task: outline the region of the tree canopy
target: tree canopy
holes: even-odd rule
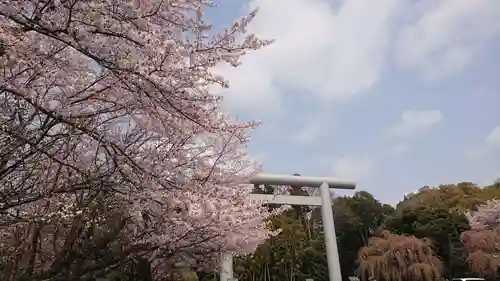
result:
[[[497,262],[495,254],[497,249],[491,244],[497,238],[497,229],[490,226],[478,229],[478,221],[483,223],[495,221],[496,212],[500,213],[500,208],[489,201],[500,196],[499,190],[495,184],[483,188],[471,183],[459,183],[422,188],[416,193],[407,195],[395,208],[377,201],[369,192],[360,191],[351,196],[339,197],[332,199],[342,274],[345,280],[349,276],[357,276],[363,280],[420,281],[433,280],[441,278],[472,277],[491,277],[498,273]],[[268,240],[252,255],[245,256],[238,259],[237,275],[240,280],[303,280],[310,277],[316,280],[327,280],[327,267],[320,210],[317,208],[300,213],[295,207],[272,218],[271,225],[273,230],[282,229],[280,234]],[[266,186],[253,191],[272,193],[272,186]]]

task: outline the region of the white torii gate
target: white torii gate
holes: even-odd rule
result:
[[[320,177],[310,177],[286,175],[266,174],[260,174],[248,181],[251,184],[265,184],[283,186],[291,186],[312,187],[319,188],[320,196],[304,196],[282,195],[250,194],[251,200],[262,201],[268,204],[295,205],[321,206],[321,211],[325,240],[328,266],[329,278],[330,281],[342,281],[334,222],[333,215],[330,188],[337,189],[355,189],[355,182],[343,181],[334,178]],[[233,278],[233,257],[232,253],[221,253],[220,281],[228,281]]]

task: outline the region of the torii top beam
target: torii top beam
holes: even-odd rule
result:
[[[275,185],[292,186],[315,187],[320,187],[322,183],[327,183],[329,186],[329,188],[338,189],[344,189],[353,190],[356,186],[355,182],[349,181],[343,181],[335,178],[325,177],[311,177],[299,176],[287,175],[267,174],[263,173],[255,176],[248,181],[252,184],[264,184]]]

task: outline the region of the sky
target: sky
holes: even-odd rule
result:
[[[384,203],[394,204],[403,199],[404,195],[425,186],[471,181],[481,185],[491,184],[500,174],[500,46],[500,0],[289,0],[218,0],[219,8],[209,12],[208,17],[215,27],[227,26],[235,19],[259,7],[259,12],[247,30],[262,38],[276,40],[272,45],[246,55],[239,67],[220,67],[215,70],[229,79],[230,88],[224,91],[224,108],[241,120],[259,120],[263,123],[252,135],[249,154],[262,164],[265,172],[317,176],[328,176],[357,181],[357,190],[367,190]]]

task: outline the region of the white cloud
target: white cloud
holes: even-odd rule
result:
[[[378,0],[337,0],[338,6],[334,8],[331,0],[250,0],[246,12],[259,7],[259,13],[246,30],[263,38],[277,40],[272,45],[246,56],[241,66],[235,69],[226,66],[217,68],[217,72],[224,74],[230,82],[229,94],[225,96],[225,104],[232,109],[254,113],[280,111],[290,95],[304,94],[325,102],[349,99],[371,88],[379,79],[387,63],[388,54],[394,55],[397,65],[406,68],[420,70],[425,77],[434,79],[462,71],[481,51],[487,41],[500,32],[500,0]]]
[[[438,110],[408,110],[403,112],[402,112],[400,120],[387,131],[388,134],[393,137],[405,138],[417,135],[426,132],[439,123],[443,121],[443,114]]]
[[[292,139],[294,142],[303,143],[308,143],[317,140],[325,135],[331,127],[332,122],[328,122],[327,119],[320,116],[302,116],[301,120],[305,121],[302,127],[293,134]]]
[[[311,94],[323,100],[341,100],[349,98],[371,87],[379,79],[384,63],[390,41],[392,18],[396,11],[398,0],[357,0],[345,1],[338,9],[334,9],[327,0],[252,0],[249,4],[250,9],[260,6],[259,12],[253,22],[249,25],[248,30],[262,38],[275,39],[275,43],[244,58],[241,66],[235,69],[224,68],[217,71],[227,75],[232,87],[226,101],[232,108],[245,109],[250,111],[261,110],[267,105],[279,103],[282,97],[290,92]]]
[[[332,166],[331,165],[332,176],[340,179],[347,180],[352,180],[357,181],[365,179],[371,175],[373,168],[371,159],[367,158],[361,158],[350,156],[346,156],[334,160]]]
[[[483,142],[476,147],[469,149],[464,152],[464,156],[470,158],[480,158],[486,155],[490,152],[500,151],[500,125],[496,127],[485,137],[485,138]]]
[[[305,126],[298,131],[293,137],[293,141],[303,143],[311,142],[315,140],[319,137],[320,132],[320,128],[319,124],[312,124]]]
[[[397,39],[395,57],[400,66],[421,70],[425,78],[434,79],[459,72],[465,68],[481,51],[487,41],[500,32],[500,1],[496,0],[421,0],[418,4],[407,6],[407,13],[401,13],[402,17],[408,17],[408,15],[417,15],[418,20],[408,25],[402,29]],[[414,9],[416,5],[422,9]]]
[[[222,89],[218,87],[211,88],[214,94],[224,94],[224,104],[232,110],[243,111],[251,111],[256,113],[275,114],[280,114],[282,110],[282,101],[279,91],[272,82],[272,75],[259,65],[259,53],[249,53],[245,59],[245,63],[237,68],[232,67],[228,65],[222,65],[216,68],[215,72],[224,74],[225,78],[229,80],[230,90]]]
[[[391,148],[391,153],[396,154],[403,154],[407,153],[410,149],[409,145],[405,143],[400,143],[393,145]]]

